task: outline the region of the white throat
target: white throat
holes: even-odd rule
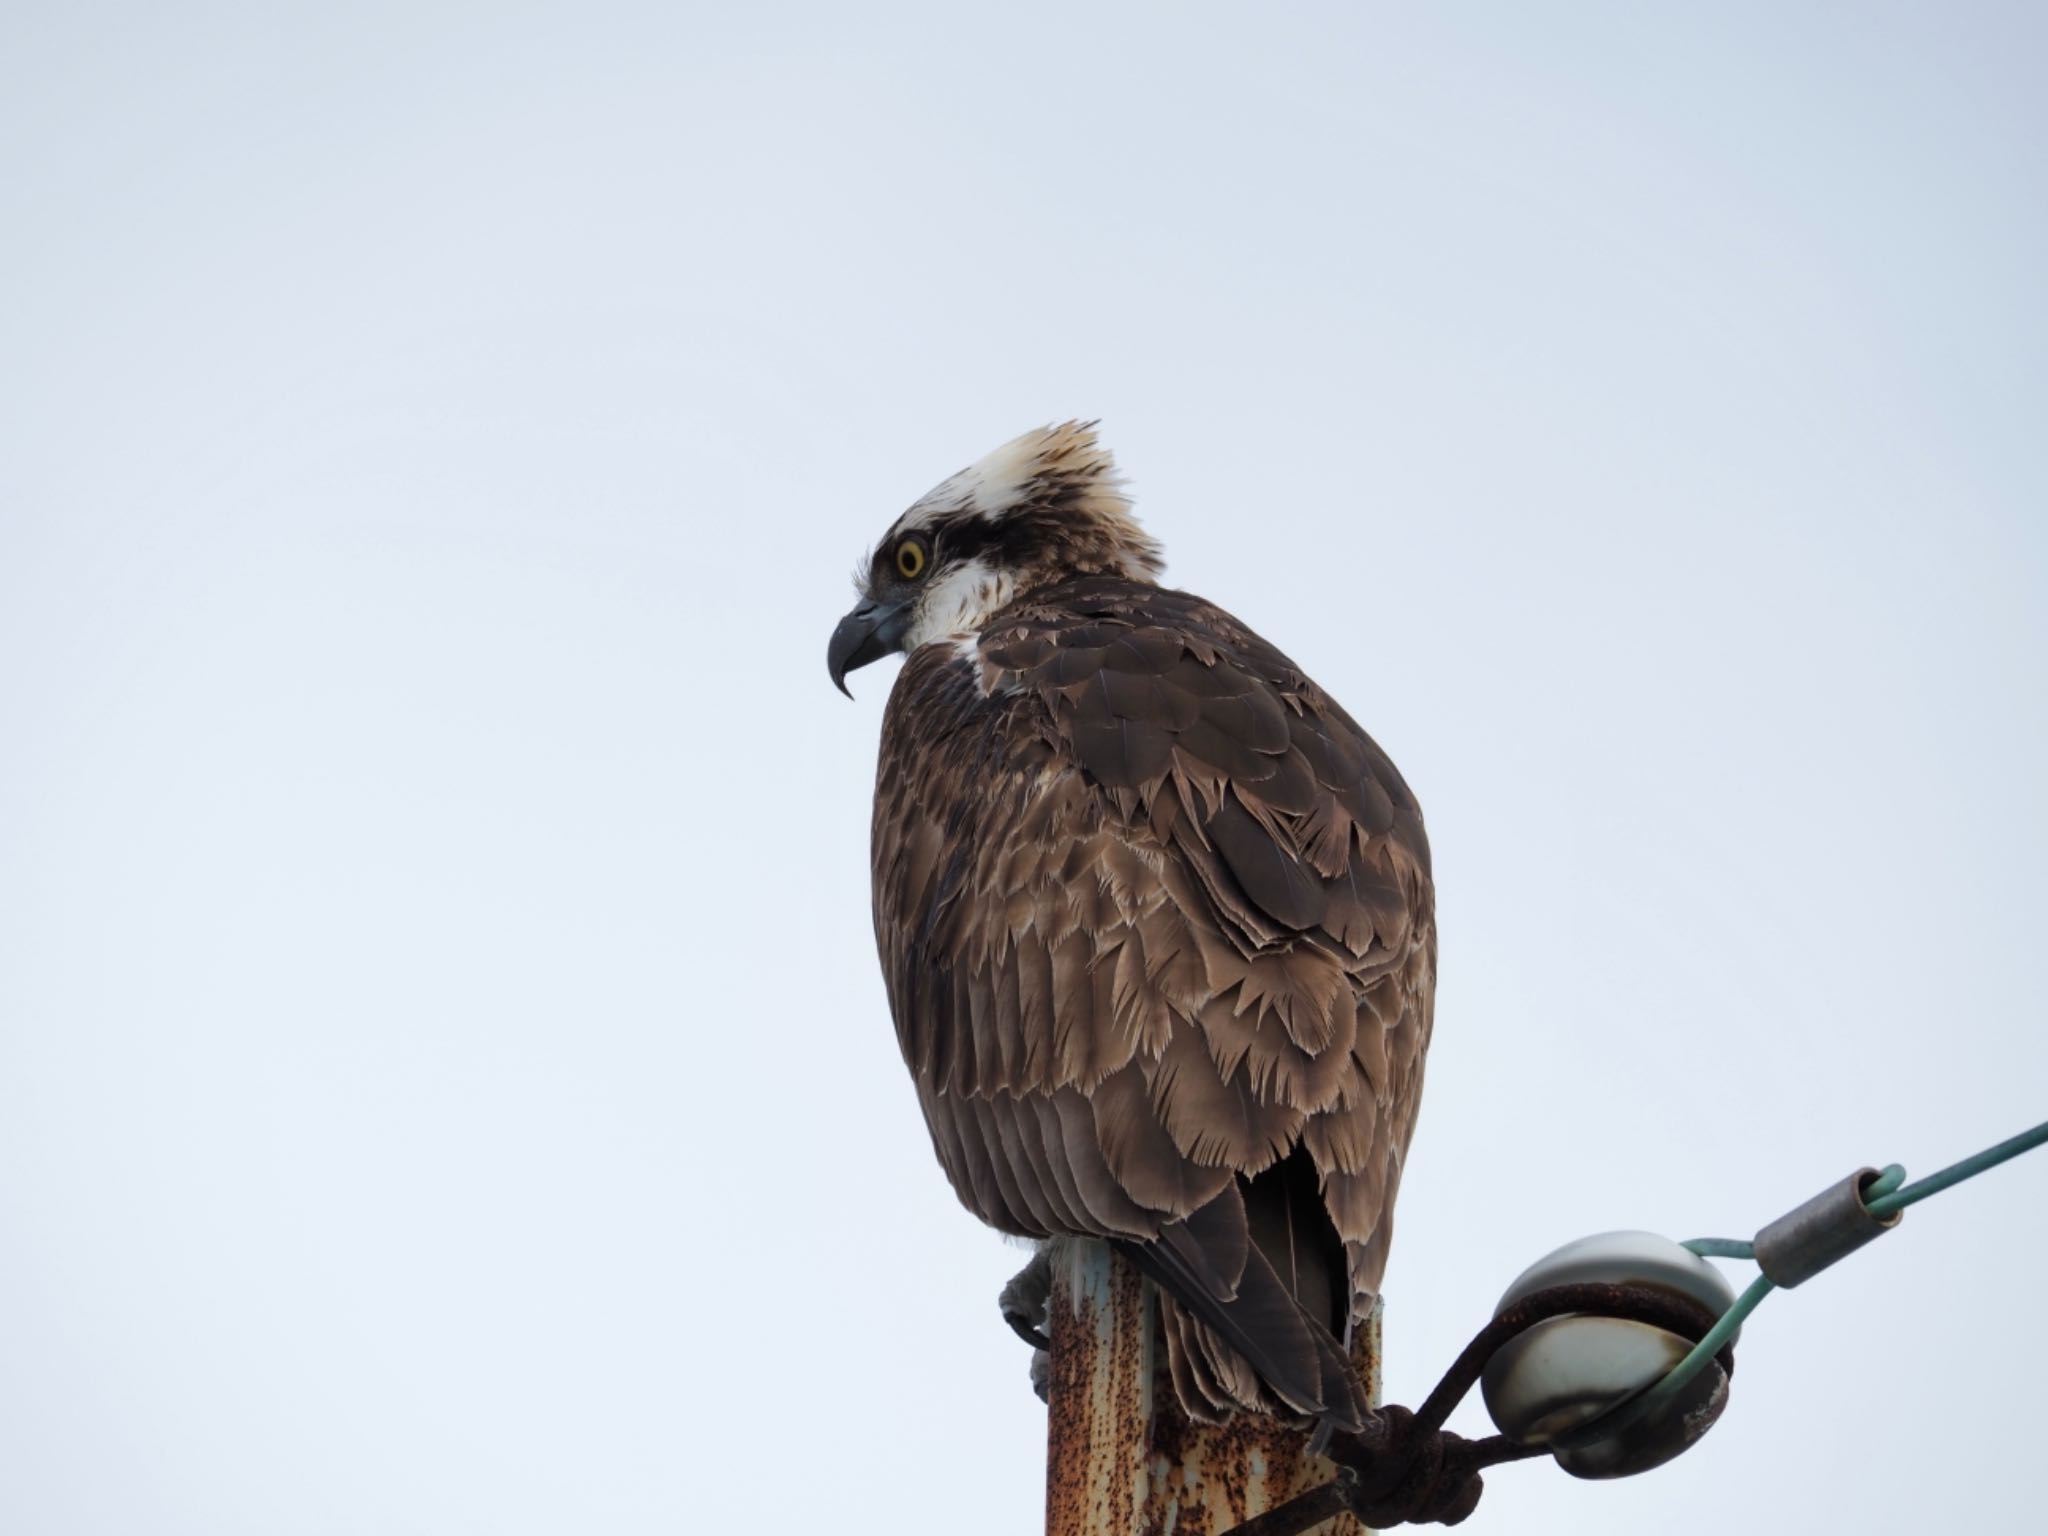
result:
[[[931,642],[973,635],[989,618],[1012,600],[1015,591],[1012,576],[994,569],[978,558],[960,563],[938,576],[919,596],[912,625],[905,634],[906,651]]]

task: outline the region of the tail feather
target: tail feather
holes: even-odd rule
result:
[[[1293,1158],[1244,1186],[1234,1183],[1184,1221],[1167,1226],[1151,1241],[1118,1240],[1115,1246],[1172,1299],[1165,1318],[1170,1371],[1177,1393],[1193,1417],[1213,1420],[1239,1408],[1286,1412],[1315,1420],[1322,1440],[1331,1429],[1359,1430],[1370,1404],[1339,1340],[1348,1333],[1349,1293],[1343,1281],[1343,1251],[1318,1200],[1304,1200]]]

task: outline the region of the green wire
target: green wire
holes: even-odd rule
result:
[[[1760,1274],[1679,1363],[1648,1389],[1553,1443],[1565,1448],[1605,1438],[1665,1406],[1713,1358],[1776,1285]],[[1905,1169],[1896,1163],[1883,1168],[1861,1191],[1867,1210],[1880,1219],[2048,1142],[2048,1121],[1910,1185],[1904,1185]],[[1754,1259],[1753,1243],[1745,1240],[1701,1237],[1682,1245],[1700,1257]]]
[[[1672,1397],[1719,1352],[1744,1321],[1776,1286],[1768,1277],[1759,1275],[1680,1362],[1643,1397],[1643,1412],[1650,1412]]]
[[[1699,1238],[1685,1241],[1682,1245],[1699,1257],[1748,1260],[1754,1258],[1753,1244],[1746,1240],[1714,1238]]]
[[[1663,1407],[1707,1364],[1776,1285],[1767,1277],[1759,1275],[1677,1365],[1649,1388],[1574,1431],[1558,1437],[1552,1444],[1567,1448],[1607,1438]]]
[[[1900,1164],[1886,1165],[1859,1193],[1868,1207],[1868,1203],[1882,1197],[1888,1196],[1898,1189],[1905,1179],[1905,1170]]]
[[[2048,1142],[2048,1121],[1906,1187],[1867,1201],[1872,1215],[1882,1218]]]

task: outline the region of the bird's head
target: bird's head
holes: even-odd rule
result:
[[[884,656],[938,641],[972,636],[995,612],[1036,587],[1080,575],[1115,575],[1138,581],[1154,581],[1162,568],[1161,549],[1134,518],[1110,454],[1097,441],[1090,423],[1070,422],[1025,433],[932,489],[896,520],[855,575],[861,602],[839,622],[830,642],[828,664],[833,682],[845,692],[844,675]]]

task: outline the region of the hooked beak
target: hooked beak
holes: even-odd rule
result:
[[[848,698],[852,696],[844,681],[845,675],[900,649],[910,621],[909,604],[902,602],[888,604],[865,601],[847,614],[836,627],[828,646],[828,669],[832,681]]]

